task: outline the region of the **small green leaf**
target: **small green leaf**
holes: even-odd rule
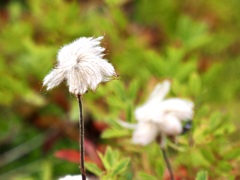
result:
[[[192,73],[189,80],[189,85],[190,91],[192,95],[197,97],[200,93],[201,89],[201,80],[198,74],[196,73]]]
[[[220,161],[218,167],[218,169],[224,172],[228,172],[232,170],[233,169],[233,165],[232,165],[228,162],[224,161]]]
[[[105,158],[101,153],[98,153],[99,156],[103,164],[105,169],[107,170],[111,169],[111,167],[107,160]]]
[[[208,175],[207,171],[201,171],[197,173],[197,176],[195,180],[207,180],[208,179]]]
[[[240,148],[236,147],[238,148],[235,148],[231,149],[224,154],[224,158],[225,160],[229,160],[236,159],[234,160],[239,159],[240,159]]]
[[[104,131],[101,135],[102,138],[107,138],[105,139],[109,138],[113,138],[122,137],[130,135],[130,134],[129,130],[125,129],[110,128],[112,129],[108,129]]]
[[[135,80],[133,80],[130,85],[129,89],[129,93],[128,93],[130,98],[133,99],[135,99],[136,98],[139,87],[139,81]]]
[[[209,161],[207,162],[214,163],[215,159],[215,157],[213,153],[214,152],[211,152],[208,148],[205,148],[200,150],[201,152],[201,153],[206,160],[207,160]]]
[[[107,147],[104,158],[105,158],[110,166],[111,168],[113,166],[114,162],[114,158],[115,158],[117,157],[114,157],[113,150],[112,151],[111,147]]]
[[[128,122],[132,122],[131,121],[133,118],[133,113],[132,115],[133,110],[133,106],[130,101],[126,104],[126,113]]]
[[[130,161],[130,158],[125,158],[127,159],[124,159],[118,162],[113,168],[113,175],[115,176],[121,173],[126,170],[127,167]]]
[[[44,161],[42,165],[43,170],[42,173],[42,178],[46,180],[51,180],[52,178],[52,166],[50,162],[48,161]]]
[[[220,112],[214,112],[214,114],[213,112],[209,118],[210,121],[209,124],[210,122],[209,127],[210,127],[209,131],[214,132],[220,128],[225,126],[225,125],[223,121],[221,121],[221,116],[222,116]]]
[[[100,152],[99,155],[100,159],[101,159],[106,170],[111,170],[114,163],[115,158],[116,158],[118,157],[115,157],[114,152],[110,147],[109,147],[108,146],[105,152],[104,157]]]
[[[100,177],[103,172],[96,164],[92,163],[87,163],[85,164],[87,169],[87,170],[91,172],[97,176],[99,177],[99,175]]]
[[[157,161],[155,165],[155,171],[158,177],[161,177],[161,180],[164,174],[165,167],[162,162],[163,161]]]
[[[139,180],[147,180],[145,179],[150,180],[157,180],[157,178],[144,172],[139,172],[138,174]]]

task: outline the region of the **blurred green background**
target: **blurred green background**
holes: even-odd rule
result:
[[[87,161],[94,163],[110,178],[115,179],[167,179],[165,167],[157,142],[145,147],[140,147],[131,144],[131,131],[122,128],[116,123],[116,119],[123,119],[129,122],[135,122],[133,114],[135,108],[146,100],[148,95],[156,84],[167,78],[173,82],[169,97],[177,97],[191,99],[195,104],[195,115],[191,146],[188,142],[188,136],[180,136],[178,145],[169,142],[169,154],[174,171],[179,179],[195,179],[197,172],[206,171],[210,179],[240,179],[240,150],[239,133],[240,125],[238,116],[240,95],[240,22],[239,17],[240,1],[236,0],[221,1],[217,0],[180,0],[91,0],[87,1],[61,0],[8,0],[0,2],[0,137],[0,180],[25,180],[40,179],[47,180],[56,179],[67,174],[79,174],[78,159],[68,152],[67,156],[73,159],[57,158],[56,152],[63,149],[69,149],[78,150],[78,109],[75,97],[69,93],[67,87],[63,84],[48,93],[42,85],[42,80],[55,64],[57,51],[62,46],[81,36],[91,36],[96,37],[104,35],[103,45],[106,49],[105,56],[114,66],[121,79],[116,80],[100,85],[95,93],[90,92],[85,95],[83,100],[87,145]],[[131,158],[131,162],[127,161],[122,163],[123,167],[118,173],[112,175],[112,169],[106,168],[106,162],[103,167],[95,151],[103,152],[107,145],[112,148],[107,153],[116,155],[112,162],[117,162],[120,157]],[[98,174],[92,163],[88,167],[89,173]]]

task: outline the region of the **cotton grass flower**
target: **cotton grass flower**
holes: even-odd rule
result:
[[[161,84],[157,84],[155,88],[151,94],[146,102],[135,110],[135,117],[138,123],[134,124],[129,124],[120,120],[119,123],[126,128],[134,129],[132,140],[133,144],[139,144],[145,146],[152,142],[160,139],[160,145],[163,155],[165,161],[170,174],[170,179],[173,180],[174,178],[173,172],[165,149],[166,141],[166,136],[171,136],[175,137],[183,133],[190,128],[191,123],[190,123],[193,117],[193,110],[194,104],[190,101],[178,98],[174,98],[164,99],[164,98],[170,89],[170,82],[166,80]],[[181,125],[183,122],[187,122],[186,126]]]
[[[132,142],[136,144],[146,145],[150,143],[155,140],[159,136],[164,136],[162,137],[171,136],[176,136],[184,132],[183,122],[191,121],[193,117],[193,110],[194,104],[190,101],[178,98],[164,99],[170,88],[170,82],[166,80],[162,84],[158,84],[155,88],[146,102],[146,103],[139,107],[135,111],[135,117],[137,121],[133,135]]]
[[[57,66],[44,78],[43,83],[44,86],[47,86],[47,91],[57,86],[62,82],[66,80],[70,92],[76,95],[80,94],[84,94],[87,90],[91,90],[95,91],[99,83],[108,81],[117,75],[116,74],[113,66],[102,57],[104,56],[103,52],[106,49],[100,46],[100,41],[104,38],[102,37],[95,38],[89,37],[90,38],[83,37],[76,40],[69,44],[64,46],[59,50],[57,58]]]
[[[117,76],[115,72],[114,68],[107,60],[103,58],[105,48],[100,46],[100,41],[104,38],[102,37],[95,38],[89,37],[90,38],[82,37],[69,44],[62,47],[59,51],[57,57],[57,64],[55,68],[45,77],[43,81],[43,85],[47,87],[47,91],[57,86],[62,82],[66,80],[70,93],[76,95],[78,101],[79,107],[79,122],[80,136],[79,134],[80,142],[80,167],[82,176],[82,180],[86,180],[86,175],[84,165],[84,122],[82,114],[82,102],[81,98],[84,93],[89,90],[95,91],[99,83],[108,81]]]
[[[181,124],[191,121],[193,117],[193,109],[194,105],[193,102],[183,99],[178,98],[174,98],[164,99],[164,98],[170,89],[170,83],[167,79],[161,84],[157,84],[153,91],[146,102],[135,110],[135,117],[137,121],[137,124],[130,124],[120,121],[119,122],[121,125],[127,128],[134,129],[132,140],[133,144],[147,145],[152,142],[156,140],[160,136],[176,136],[182,134],[186,128]]]
[[[81,175],[67,175],[67,176],[59,178],[58,180],[82,180],[82,179]]]

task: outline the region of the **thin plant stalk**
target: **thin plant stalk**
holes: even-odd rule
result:
[[[173,171],[171,165],[170,161],[167,154],[166,147],[166,136],[162,134],[161,139],[160,146],[163,156],[164,160],[170,175],[170,180],[175,180]]]
[[[168,171],[169,171],[170,177],[171,180],[175,180],[173,172],[169,159],[165,148],[161,148],[165,163],[166,163]]]
[[[83,114],[82,105],[81,96],[79,93],[77,96],[79,108],[79,138],[80,144],[79,142],[80,150],[80,168],[82,176],[82,180],[86,180],[86,174],[84,164],[85,153],[84,152],[84,123]]]

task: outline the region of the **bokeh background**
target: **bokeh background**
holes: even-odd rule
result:
[[[86,133],[86,156],[88,175],[97,175],[107,179],[168,179],[167,171],[157,142],[145,147],[137,146],[131,143],[131,131],[123,128],[115,121],[121,119],[132,123],[136,121],[134,117],[134,109],[145,101],[148,95],[157,83],[161,82],[165,79],[171,80],[172,84],[171,91],[167,96],[185,98],[191,100],[195,103],[195,113],[193,129],[190,135],[181,136],[177,145],[170,141],[168,145],[169,156],[175,173],[178,179],[195,179],[197,173],[206,172],[210,179],[240,179],[239,105],[240,95],[240,22],[239,17],[240,1],[234,0],[223,1],[219,0],[151,0],[79,0],[8,0],[0,2],[0,154],[0,180],[31,180],[40,179],[47,180],[56,179],[67,174],[79,174],[78,161],[78,108],[76,98],[68,92],[67,87],[63,84],[48,93],[42,85],[42,80],[55,64],[58,49],[65,44],[81,36],[93,37],[104,36],[102,44],[106,49],[105,56],[114,66],[120,78],[99,86],[96,92],[90,92],[84,95],[83,102]],[[98,153],[102,153],[101,160]]]

